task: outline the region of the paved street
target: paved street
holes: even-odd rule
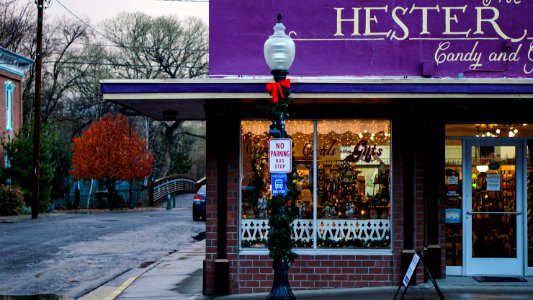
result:
[[[5,218],[0,219],[0,295],[62,294],[72,298],[79,297],[128,271],[133,268],[146,265],[195,242],[192,237],[205,230],[205,223],[192,221],[191,205],[192,194],[178,196],[177,208],[169,211],[162,209],[151,211],[119,211],[95,213],[58,213],[42,215],[36,220],[26,218],[22,220]]]

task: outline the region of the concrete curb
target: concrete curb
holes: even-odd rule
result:
[[[124,299],[131,298],[131,294],[139,295],[143,294],[142,298],[147,299],[157,298],[162,293],[167,293],[166,287],[171,286],[175,287],[180,285],[183,281],[176,280],[176,275],[169,275],[169,270],[173,273],[181,273],[181,277],[185,279],[202,268],[202,265],[191,265],[184,262],[192,258],[204,260],[205,254],[205,240],[194,243],[180,250],[168,254],[157,261],[144,268],[139,267],[129,270],[116,278],[105,283],[99,287],[77,299],[80,300],[105,300]],[[184,295],[178,299],[185,299],[185,297],[191,295]],[[153,278],[158,278],[154,283]]]
[[[75,299],[80,300],[113,300],[118,296],[134,282],[138,278],[144,273],[148,271],[152,266],[153,264],[146,268],[137,267],[129,270],[103,284],[91,291]]]

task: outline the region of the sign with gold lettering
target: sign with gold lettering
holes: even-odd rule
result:
[[[210,3],[210,56],[210,75],[265,75],[269,73],[262,54],[262,44],[272,32],[276,14],[281,13],[288,33],[296,42],[296,59],[290,71],[293,76],[408,76],[459,77],[533,77],[533,19],[529,15],[533,8],[533,2],[524,0],[418,0],[402,1],[372,0],[364,1],[342,0],[307,0],[273,1],[218,0]]]

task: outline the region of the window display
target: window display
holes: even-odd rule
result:
[[[463,266],[462,253],[463,246],[462,217],[463,200],[462,197],[462,182],[463,178],[462,169],[462,144],[461,140],[446,139],[445,156],[445,185],[446,189],[445,200],[446,198],[445,206],[446,252],[446,266]]]
[[[286,122],[286,128],[293,142],[293,161],[296,173],[295,183],[297,195],[286,209],[295,215],[292,238],[295,248],[390,248],[390,209],[391,205],[390,188],[390,122],[385,120],[291,120]],[[241,246],[245,248],[250,247],[264,247],[268,229],[268,202],[272,195],[272,190],[268,168],[268,135],[269,121],[242,121],[242,143]]]

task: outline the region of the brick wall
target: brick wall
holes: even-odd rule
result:
[[[289,280],[292,290],[298,290],[328,288],[355,288],[389,286],[394,285],[394,269],[393,256],[371,255],[301,255],[291,266],[289,273]],[[232,261],[230,272],[236,276],[233,276],[232,293],[258,293],[270,291],[273,280],[272,259],[267,255],[241,255],[238,261]]]

